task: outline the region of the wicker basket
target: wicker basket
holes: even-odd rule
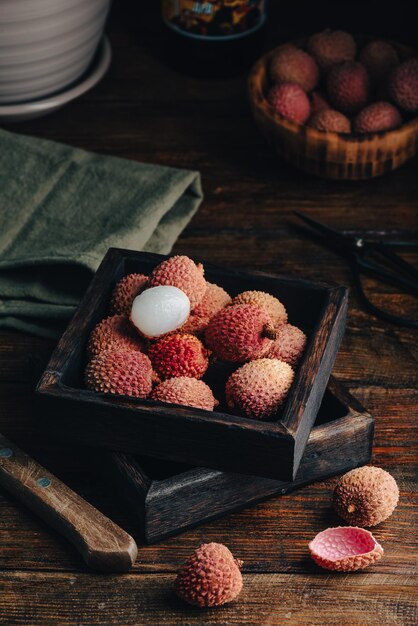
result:
[[[268,141],[274,145],[276,152],[294,165],[312,174],[327,178],[352,180],[367,179],[383,175],[399,167],[418,153],[418,117],[406,122],[399,129],[358,135],[345,135],[332,132],[322,132],[308,126],[297,124],[284,118],[275,112],[267,101],[266,96],[270,83],[268,71],[270,61],[275,49],[258,60],[251,71],[248,84],[250,105],[257,125]],[[413,55],[414,51],[399,44],[394,44],[402,60]],[[304,42],[298,41],[298,45]]]

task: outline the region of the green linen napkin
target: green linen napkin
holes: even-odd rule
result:
[[[142,163],[91,153],[65,145],[7,132],[0,129],[0,327],[13,328],[47,337],[58,338],[72,314],[109,246],[163,253],[169,253],[175,241],[198,208],[203,198],[199,173],[162,166]]]

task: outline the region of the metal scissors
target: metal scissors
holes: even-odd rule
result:
[[[296,216],[316,231],[321,237],[324,244],[349,259],[356,287],[363,303],[370,312],[382,319],[400,325],[413,328],[418,328],[418,319],[411,319],[395,315],[380,308],[370,301],[364,290],[361,278],[362,274],[374,277],[387,284],[393,285],[405,292],[418,297],[418,269],[413,266],[397,254],[394,250],[418,249],[418,242],[396,241],[368,241],[360,237],[346,235],[300,212],[294,212]]]

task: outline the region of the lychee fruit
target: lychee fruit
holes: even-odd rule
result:
[[[144,353],[119,350],[113,351],[102,352],[90,359],[85,372],[85,382],[88,389],[101,393],[106,393],[130,396],[138,398],[145,398],[151,393],[152,387],[153,370],[149,359]]]
[[[279,299],[266,292],[254,290],[247,291],[242,292],[232,299],[232,305],[241,304],[253,304],[258,306],[264,310],[269,316],[276,327],[287,322],[287,313],[285,307]]]
[[[399,62],[399,57],[397,52],[391,44],[385,41],[379,40],[375,40],[367,44],[362,50],[359,57],[359,61],[363,64],[367,71],[371,82],[375,85],[379,84]]]
[[[397,505],[399,497],[399,490],[395,479],[387,472],[381,468],[370,466],[365,466],[350,471],[340,478],[335,488],[333,498],[334,507],[339,516],[343,518],[347,523],[362,526],[375,526],[389,517],[393,512]]]
[[[402,124],[402,118],[397,108],[393,105],[387,102],[376,102],[363,109],[356,117],[354,121],[354,131],[357,133],[367,133],[372,132],[385,131],[397,128]]]
[[[205,331],[205,340],[207,345],[219,359],[232,362],[243,362],[263,356],[267,353],[276,335],[273,322],[266,312],[258,306],[253,304],[238,304],[225,307],[211,319]]]
[[[242,561],[236,560],[230,551],[224,544],[213,543],[203,544],[191,555],[178,572],[175,584],[175,589],[178,596],[187,603],[200,607],[211,607],[223,605],[234,600],[240,593],[243,583],[241,572]]]
[[[390,75],[389,82],[389,90],[391,97],[397,105],[407,112],[413,113],[418,111],[418,58],[411,58],[397,66]]]
[[[181,256],[177,255],[170,258],[159,264],[151,273],[146,287],[153,287],[165,285],[177,287],[187,295],[190,301],[191,311],[198,305],[203,298],[206,290],[207,285],[204,276],[204,269],[202,264],[196,265],[193,260],[186,256]]]
[[[334,31],[327,29],[319,33],[314,34],[309,38],[307,46],[308,50],[316,60],[321,69],[326,72],[335,65],[341,63],[354,60],[356,53],[356,44],[354,39],[351,34],[343,31]]]
[[[88,359],[100,353],[105,351],[118,349],[136,351],[142,351],[145,346],[145,342],[136,332],[125,315],[114,315],[106,318],[97,324],[91,333],[89,339],[87,346],[87,351]]]
[[[123,314],[129,317],[134,299],[143,289],[148,279],[148,277],[142,274],[136,273],[132,273],[121,279],[114,288],[111,298],[110,307],[110,312],[113,314]]]
[[[315,88],[319,80],[319,70],[316,62],[309,54],[293,45],[289,45],[278,49],[273,54],[270,61],[270,77],[273,83],[280,83],[285,82],[298,84],[304,91],[308,92]]]
[[[227,381],[225,390],[227,405],[237,414],[256,419],[263,420],[273,417],[282,405],[286,397],[294,378],[294,372],[291,366],[277,359],[264,358],[248,362],[232,373]]]
[[[367,72],[363,65],[357,62],[346,62],[331,69],[328,75],[327,82],[328,97],[334,106],[340,111],[348,114],[355,113],[368,104],[370,88]]]
[[[175,404],[212,411],[218,403],[208,385],[202,381],[195,378],[183,377],[176,377],[165,380],[155,387],[151,394],[150,398],[154,400],[166,403]]]
[[[176,377],[186,377],[201,378],[205,373],[208,367],[209,362],[208,360],[209,352],[198,338],[192,334],[174,333],[165,336],[152,343],[148,351],[148,355],[150,359],[154,370],[161,379]]]
[[[333,528],[329,528],[317,534],[308,546],[313,560],[321,567],[329,570],[350,572],[363,569],[380,560],[383,554],[383,549],[370,532],[364,529],[355,527],[337,527]]]
[[[143,290],[133,301],[130,317],[132,323],[141,334],[146,337],[157,337],[173,331],[181,327],[189,317],[190,309],[190,301],[187,295],[180,289],[173,286],[164,285],[162,286],[153,287]]]
[[[327,109],[319,112],[312,116],[309,121],[309,126],[323,132],[334,132],[342,134],[347,134],[351,132],[351,123],[348,117],[337,111],[331,109]]]
[[[297,365],[305,349],[307,338],[304,332],[295,326],[289,324],[285,324],[277,328],[277,335],[267,355],[268,358],[274,358],[284,362],[294,367]]]
[[[299,124],[304,124],[310,116],[310,103],[308,97],[301,87],[294,83],[286,82],[273,86],[268,93],[268,101],[276,113],[289,120]]]
[[[186,332],[194,334],[198,334],[202,333],[208,324],[209,320],[218,312],[231,302],[231,297],[223,288],[215,284],[207,282],[207,288],[204,296],[200,303],[194,308],[185,324],[182,327],[182,332]]]
[[[311,106],[311,114],[312,116],[322,111],[326,110],[331,109],[331,107],[324,95],[320,91],[315,91],[310,94]]]

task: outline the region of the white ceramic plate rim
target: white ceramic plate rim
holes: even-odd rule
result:
[[[87,76],[75,85],[66,90],[54,94],[54,95],[34,101],[15,104],[0,105],[0,117],[16,117],[38,112],[42,112],[60,107],[72,100],[80,96],[96,85],[104,75],[109,67],[111,59],[111,48],[107,37],[103,37],[99,45],[96,62]]]

